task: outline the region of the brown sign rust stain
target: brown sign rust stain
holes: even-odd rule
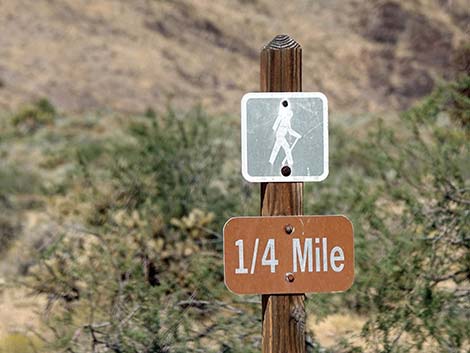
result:
[[[290,216],[268,217],[233,217],[224,225],[224,266],[225,284],[233,292],[239,294],[271,294],[345,291],[351,286],[354,279],[354,251],[352,223],[345,216]]]

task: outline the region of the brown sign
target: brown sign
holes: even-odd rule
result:
[[[224,272],[226,286],[236,294],[271,294],[345,291],[351,286],[354,279],[354,252],[352,223],[345,216],[281,216],[277,217],[232,217],[224,226]]]

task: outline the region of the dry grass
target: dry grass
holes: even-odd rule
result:
[[[28,353],[34,351],[32,345],[37,348],[41,345],[40,340],[30,331],[39,329],[39,319],[37,313],[45,303],[45,299],[35,296],[30,296],[25,290],[19,289],[6,288],[4,281],[0,278],[3,283],[0,282],[0,353]]]
[[[317,322],[315,317],[311,316],[308,318],[307,329],[313,331],[315,335],[315,338],[323,347],[330,348],[339,343],[338,338],[348,339],[356,345],[361,345],[360,333],[363,326],[367,319],[353,314],[334,314],[321,321]]]

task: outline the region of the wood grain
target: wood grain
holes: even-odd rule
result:
[[[305,297],[302,293],[297,295],[262,295],[262,302],[262,353],[305,353]],[[260,87],[263,92],[294,92],[302,90],[302,50],[300,45],[288,35],[278,35],[262,49],[260,57]],[[303,215],[303,183],[261,183],[261,201],[260,212],[262,216]]]

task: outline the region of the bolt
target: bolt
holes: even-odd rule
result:
[[[290,273],[286,273],[285,277],[286,281],[290,283],[294,282],[295,278],[294,274],[293,274],[289,272]]]
[[[283,166],[281,169],[281,174],[286,177],[290,175],[291,173],[291,168],[288,166]]]
[[[291,234],[294,230],[294,227],[292,225],[288,224],[285,227],[285,231],[287,234]]]

